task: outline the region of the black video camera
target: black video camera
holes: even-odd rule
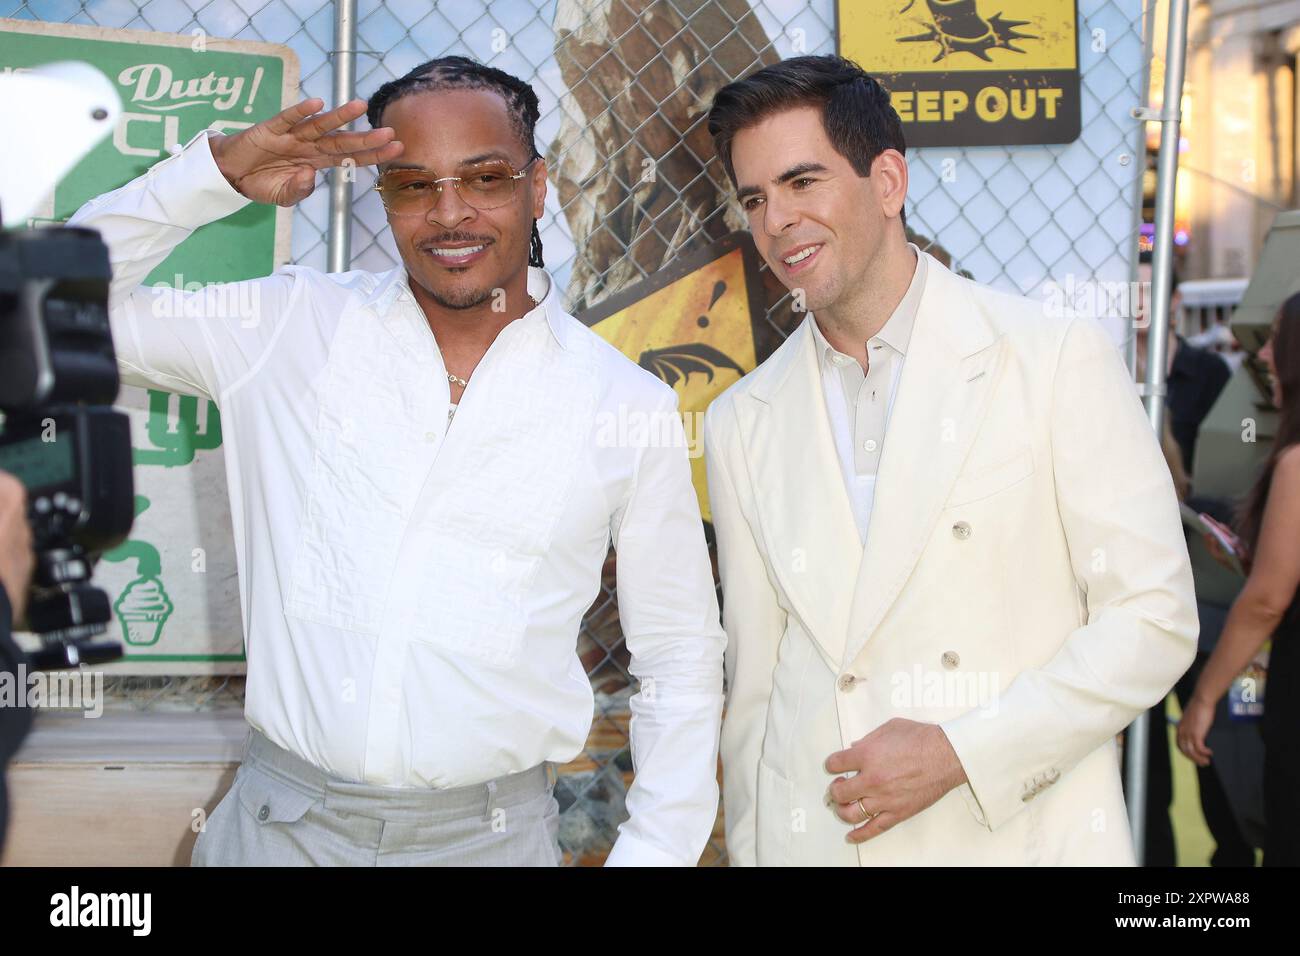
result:
[[[94,230],[69,227],[0,232],[0,411],[5,415],[0,440],[0,468],[15,475],[26,487],[37,562],[28,603],[26,628],[42,636],[42,649],[30,655],[34,668],[53,669],[114,660],[123,654],[119,642],[91,642],[105,630],[112,617],[108,596],[90,583],[92,569],[100,554],[125,540],[135,517],[129,417],[111,408],[120,387],[108,316],[108,291],[111,274],[107,247]]]

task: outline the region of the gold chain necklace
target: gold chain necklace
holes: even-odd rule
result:
[[[467,389],[468,383],[467,379],[461,378],[454,375],[449,372],[447,377],[450,383],[460,386]],[[528,297],[533,309],[537,308],[538,303],[530,294]]]

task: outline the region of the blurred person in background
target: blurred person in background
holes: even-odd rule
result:
[[[1147,798],[1143,865],[1154,867],[1172,867],[1178,865],[1172,816],[1173,785],[1166,702],[1162,701],[1148,711]],[[1215,767],[1197,767],[1199,797],[1205,823],[1216,843],[1210,862],[1211,866],[1254,866],[1255,850],[1244,835]],[[1186,707],[1197,677],[1213,646],[1204,641],[1208,630],[1215,638],[1222,629],[1226,609],[1197,599],[1201,636],[1195,662],[1176,684],[1173,690],[1182,707]],[[1191,484],[1183,462],[1180,448],[1173,435],[1168,415],[1163,420],[1161,447],[1180,501],[1188,502]]]
[[[1174,271],[1171,281],[1169,339],[1167,349],[1167,383],[1166,406],[1173,434],[1180,448],[1183,464],[1189,474],[1194,476],[1195,468],[1194,454],[1198,430],[1231,376],[1231,369],[1221,356],[1205,349],[1196,347],[1177,333],[1176,320],[1181,304],[1178,274]],[[1143,251],[1139,256],[1139,283],[1137,341],[1138,381],[1144,381],[1150,316],[1147,304],[1152,280],[1151,252]]]
[[[1168,415],[1162,421],[1161,449],[1171,473],[1176,493],[1179,501],[1185,501],[1190,493],[1191,482],[1185,467],[1180,447],[1174,437]]]
[[[1296,814],[1300,785],[1300,600],[1296,597],[1300,578],[1300,293],[1283,303],[1270,337],[1258,354],[1271,376],[1272,400],[1280,413],[1275,443],[1239,514],[1237,542],[1250,570],[1246,583],[1231,609],[1222,636],[1200,675],[1178,728],[1178,748],[1201,767],[1209,766],[1214,754],[1205,744],[1218,703],[1238,676],[1271,638],[1262,730],[1265,744],[1264,799],[1266,826],[1264,865],[1300,865],[1300,819]]]
[[[1241,366],[1247,354],[1234,336],[1229,325],[1222,321],[1217,321],[1204,331],[1196,335],[1189,336],[1186,341],[1193,346],[1218,355],[1228,366],[1231,373],[1235,373]]]
[[[1181,306],[1180,279],[1175,270],[1171,277],[1170,317],[1167,348],[1166,412],[1161,445],[1179,497],[1197,509],[1227,520],[1231,510],[1227,502],[1192,497],[1192,462],[1200,427],[1231,376],[1231,369],[1223,358],[1208,350],[1196,346],[1177,334],[1176,321]],[[1170,814],[1173,796],[1171,755],[1168,741],[1166,700],[1148,710],[1147,797],[1144,865],[1156,867],[1177,865],[1173,827]],[[1212,865],[1253,866],[1254,850],[1244,838],[1214,768],[1206,768],[1199,774],[1202,811],[1216,844]],[[1197,660],[1174,688],[1181,703],[1187,699],[1201,663],[1206,659],[1222,626],[1223,610],[1198,600],[1198,617],[1201,623]],[[1144,381],[1150,320],[1151,251],[1142,251],[1139,256],[1139,290],[1137,316],[1137,381]]]

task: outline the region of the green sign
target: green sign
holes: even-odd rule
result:
[[[100,144],[59,183],[45,217],[63,221],[88,199],[129,182],[205,128],[223,131],[242,129],[277,113],[295,97],[298,80],[297,57],[287,46],[210,38],[202,34],[178,35],[0,18],[0,73],[66,60],[85,61],[102,71],[116,85],[124,109],[113,135]],[[253,203],[236,214],[198,230],[149,275],[147,283],[207,283],[265,276],[287,259],[288,216],[277,216],[277,208]]]
[[[127,388],[120,398],[133,421],[137,521],[131,539],[104,555],[99,568],[112,595],[114,614],[127,657],[115,670],[139,670],[143,664],[177,672],[235,666],[243,657],[228,519],[214,503],[225,499],[220,460],[200,460],[195,452],[216,450],[222,441],[218,409],[205,399]],[[103,72],[116,86],[124,108],[115,129],[59,183],[47,205],[32,221],[64,221],[88,199],[125,185],[205,129],[233,132],[268,118],[299,98],[297,56],[285,46],[209,38],[201,30],[187,36],[0,18],[0,72],[19,71],[67,59],[86,62]],[[266,276],[288,259],[290,210],[252,203],[234,215],[202,227],[171,253],[145,280],[147,285],[162,284],[196,290],[207,284]]]

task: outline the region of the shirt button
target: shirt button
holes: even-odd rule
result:
[[[269,805],[264,804],[260,808],[257,814],[259,821],[265,822],[269,817],[270,810]]]
[[[845,673],[838,678],[837,685],[839,690],[846,693],[852,689],[856,682],[856,678],[853,674]]]
[[[431,443],[435,442],[437,438],[437,434],[432,431],[427,431],[424,435],[424,439],[427,443]]]
[[[959,665],[960,659],[958,654],[953,651],[945,651],[941,658],[943,666],[948,669],[954,669]]]
[[[954,537],[960,540],[966,540],[971,536],[972,530],[970,524],[964,521],[959,521],[952,526],[952,533]]]
[[[874,452],[878,446],[877,440],[869,439],[864,443],[863,447],[866,452]]]

